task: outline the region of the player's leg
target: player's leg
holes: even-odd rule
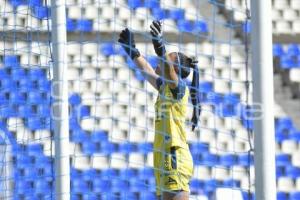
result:
[[[163,192],[161,200],[189,200],[189,192],[185,191],[174,191],[170,192]]]

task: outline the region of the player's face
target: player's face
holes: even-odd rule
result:
[[[170,59],[172,62],[172,63],[176,63],[177,59],[177,57],[176,53],[173,52],[168,54]],[[161,66],[159,64],[155,69],[155,73],[159,75],[160,77],[162,74]],[[176,66],[174,66],[176,72],[178,72],[178,67]]]

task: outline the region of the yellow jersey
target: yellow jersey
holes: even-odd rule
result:
[[[188,88],[185,84],[181,84],[182,88],[182,94],[179,98],[175,97],[171,90],[167,84],[162,84],[159,88],[159,93],[155,105],[155,129],[154,150],[164,150],[174,146],[182,147],[183,148],[188,149],[187,138],[186,140],[185,122],[188,102],[189,92]]]

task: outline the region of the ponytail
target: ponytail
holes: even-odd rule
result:
[[[191,120],[192,124],[192,130],[193,132],[198,123],[199,118],[201,111],[200,104],[199,85],[199,70],[197,66],[198,61],[188,58],[190,65],[193,70],[192,85],[191,83],[190,92],[191,99],[193,106],[193,115]]]

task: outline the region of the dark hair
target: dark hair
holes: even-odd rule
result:
[[[185,79],[190,74],[190,70],[192,67],[193,71],[193,75],[192,82],[190,88],[190,93],[191,99],[193,106],[193,115],[191,120],[192,122],[192,130],[194,130],[198,123],[198,121],[201,111],[200,105],[199,84],[199,72],[197,64],[199,62],[194,59],[189,57],[182,53],[178,52],[176,52],[177,56],[177,60],[175,64],[178,68],[178,73],[181,78]]]

